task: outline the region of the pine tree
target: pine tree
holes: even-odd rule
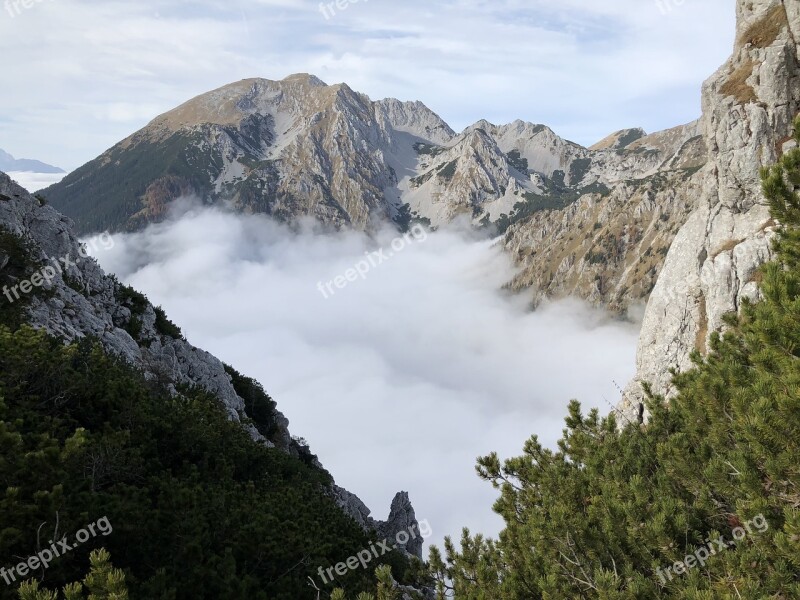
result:
[[[81,583],[68,584],[63,589],[63,596],[64,600],[128,600],[128,593],[125,582],[125,575],[121,570],[113,568],[110,561],[110,555],[103,548],[90,553],[90,572]],[[18,592],[20,600],[59,600],[59,593],[39,588],[39,582],[35,580],[29,580],[22,583]],[[89,590],[88,599],[84,594],[84,586]]]

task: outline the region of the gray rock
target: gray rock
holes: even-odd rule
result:
[[[395,541],[400,549],[411,555],[422,559],[423,540],[420,533],[419,524],[416,518],[415,512],[407,492],[398,492],[392,502],[389,516],[386,521],[378,524],[378,531],[384,538]],[[403,543],[404,539],[408,539],[407,543]]]
[[[669,398],[674,392],[670,382],[669,369],[685,370],[691,366],[689,356],[693,350],[707,352],[710,335],[723,327],[723,314],[738,310],[743,299],[757,297],[756,269],[771,257],[771,242],[776,225],[770,216],[762,194],[759,173],[761,167],[774,163],[791,133],[793,119],[800,110],[800,56],[796,41],[800,35],[800,5],[778,0],[737,0],[737,39],[733,55],[703,86],[703,113],[701,125],[708,150],[708,165],[703,171],[697,206],[675,238],[660,276],[647,305],[638,349],[636,378],[627,387],[621,407],[629,416],[634,414],[643,396],[641,384],[648,381],[657,393]],[[755,44],[747,39],[749,31],[769,14],[781,16],[784,9],[789,17],[777,39]]]
[[[422,559],[424,541],[421,535],[419,523],[407,492],[398,492],[392,501],[389,516],[386,521],[375,520],[370,515],[371,511],[357,496],[335,485],[332,490],[334,499],[343,511],[354,519],[366,532],[377,534],[380,539],[386,539],[410,556]]]

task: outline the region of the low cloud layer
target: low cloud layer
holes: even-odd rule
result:
[[[66,173],[52,173],[18,172],[12,171],[7,174],[20,185],[32,193],[36,192],[58,182],[66,176]]]
[[[409,491],[419,518],[429,520],[437,543],[446,535],[459,536],[462,526],[496,536],[502,521],[490,510],[497,493],[474,473],[475,458],[495,450],[505,457],[519,454],[525,440],[534,433],[551,446],[560,434],[568,400],[576,398],[607,413],[619,395],[612,381],[623,383],[633,375],[637,328],[613,321],[577,302],[559,302],[530,313],[525,296],[510,296],[499,290],[512,274],[510,262],[493,243],[451,230],[408,238],[401,249],[392,231],[383,231],[373,239],[359,233],[321,234],[310,227],[294,233],[262,216],[237,216],[214,209],[190,208],[170,221],[137,234],[115,237],[116,247],[98,258],[104,266],[163,306],[190,341],[261,381],[290,420],[292,433],[305,437],[339,484],[359,495],[379,518],[385,518],[393,495],[401,489]],[[385,258],[362,278],[344,277],[349,270],[382,247]],[[318,289],[319,282],[337,281],[347,281],[326,298]]]

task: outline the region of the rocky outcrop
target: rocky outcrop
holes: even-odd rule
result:
[[[418,558],[422,558],[423,541],[420,530],[419,523],[416,518],[415,512],[407,492],[399,492],[392,501],[389,517],[386,521],[377,523],[377,531],[386,539],[393,540],[399,548],[409,554]]]
[[[759,169],[776,161],[791,133],[793,119],[800,110],[800,56],[797,44],[800,34],[800,5],[794,1],[769,0],[737,0],[737,35],[733,55],[703,86],[703,114],[700,125],[708,150],[708,165],[701,171],[697,206],[677,235],[646,308],[638,351],[636,379],[628,386],[621,406],[629,415],[635,413],[642,396],[641,382],[650,382],[655,392],[668,397],[672,394],[670,369],[688,369],[692,351],[706,352],[710,334],[723,326],[722,316],[739,308],[743,299],[757,297],[757,270],[770,256],[770,243],[775,227],[761,193]]]
[[[380,538],[389,541],[408,554],[422,559],[423,543],[419,523],[407,492],[399,492],[392,501],[389,515],[386,521],[375,520],[370,515],[370,510],[357,496],[338,486],[333,486],[334,498],[345,513],[351,516],[365,531],[377,533]]]
[[[277,409],[272,410],[269,422],[259,429],[248,413],[245,401],[237,392],[233,379],[222,362],[210,354],[188,343],[177,328],[166,320],[166,316],[138,293],[106,275],[91,255],[91,250],[76,237],[70,220],[17,185],[4,172],[0,175],[0,314],[21,310],[22,321],[37,329],[42,329],[67,343],[90,337],[97,340],[109,354],[120,357],[143,373],[144,377],[177,394],[180,385],[197,386],[211,392],[220,402],[231,420],[242,424],[255,442],[276,448],[296,457],[310,459],[318,468],[322,468],[304,444],[291,436],[288,419]],[[400,493],[394,498],[388,522],[374,521],[369,517],[370,511],[355,495],[334,485],[330,492],[342,509],[365,529],[383,536],[393,535],[416,522],[407,493]],[[25,273],[10,267],[12,251],[9,238],[2,236],[9,236],[25,245],[27,258],[31,262]],[[411,544],[404,549],[415,556],[421,556],[421,546]],[[101,242],[110,246],[114,239],[109,236]],[[23,287],[23,281],[34,285]],[[259,431],[269,432],[268,438]]]

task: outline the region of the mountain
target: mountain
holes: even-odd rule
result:
[[[6,556],[23,555],[30,538],[19,533],[47,526],[43,533],[56,539],[57,532],[82,527],[86,514],[107,515],[116,528],[106,547],[137,589],[135,597],[214,598],[298,598],[307,592],[308,576],[317,577],[316,567],[335,564],[369,546],[371,540],[397,536],[400,531],[421,531],[407,493],[396,494],[387,521],[373,520],[368,509],[355,495],[337,486],[302,439],[291,436],[288,421],[259,384],[186,341],[179,328],[144,296],[105,274],[74,233],[71,221],[0,172],[0,444],[9,451],[0,463],[0,474],[15,490],[0,511],[13,527],[0,536],[0,549]],[[422,544],[418,536],[375,562],[391,564],[402,582],[412,557],[422,557]],[[48,572],[48,581],[62,584],[78,572],[77,557]],[[368,588],[375,583],[370,570],[348,577],[349,584]],[[11,587],[0,589],[0,598],[17,597]],[[97,243],[111,247],[114,238],[103,234]],[[219,568],[202,572],[199,565],[218,564]]]
[[[666,254],[679,230],[695,205],[697,173],[707,161],[707,148],[697,122],[670,130],[637,138],[622,149],[598,151],[592,156],[626,158],[621,165],[615,162],[603,166],[607,169],[614,168],[614,179],[610,179],[602,191],[581,194],[555,210],[535,210],[521,216],[509,225],[503,241],[504,247],[515,259],[520,269],[510,286],[514,290],[533,289],[537,299],[574,296],[621,313],[633,304],[645,301],[654,287]],[[619,134],[603,141],[600,145],[612,147],[619,144]]]
[[[419,103],[375,102],[343,85],[328,86],[311,75],[295,75],[278,82],[259,79],[245,80],[202,95],[165,114],[46,191],[49,201],[76,221],[80,231],[131,229],[159,219],[172,199],[193,192],[208,201],[229,200],[242,211],[264,213],[286,220],[308,214],[331,226],[365,229],[373,219],[390,219],[398,210],[387,198],[387,191],[395,188],[397,177],[414,165],[416,143],[443,143],[453,135],[445,123]]]
[[[771,216],[761,188],[760,169],[771,164],[796,143],[791,138],[793,120],[800,111],[800,6],[797,2],[762,0],[737,3],[737,33],[732,57],[704,83],[702,91],[703,115],[699,123],[708,151],[708,164],[695,175],[690,186],[695,205],[666,255],[664,267],[647,304],[638,350],[636,379],[627,387],[623,407],[633,415],[642,397],[641,382],[649,382],[656,393],[670,397],[674,391],[669,370],[684,371],[692,365],[691,352],[708,353],[712,334],[724,327],[724,315],[739,310],[746,299],[758,298],[759,267],[772,256],[771,242],[777,225]]]
[[[53,174],[66,173],[62,169],[44,163],[37,160],[25,159],[16,159],[10,154],[0,149],[0,171],[7,172],[21,172],[40,173]]]
[[[312,75],[298,74],[277,82],[263,79],[244,80],[204,94],[163,115],[43,192],[54,206],[75,220],[79,232],[137,229],[163,218],[172,199],[192,193],[210,203],[228,201],[240,211],[270,214],[285,221],[309,215],[334,228],[368,229],[377,221],[394,220],[401,228],[416,219],[438,227],[464,216],[477,226],[509,231],[505,244],[525,271],[511,284],[517,289],[533,287],[539,296],[578,295],[592,302],[622,309],[648,297],[668,247],[693,205],[658,196],[661,187],[679,185],[704,164],[706,151],[696,123],[647,136],[640,128],[619,132],[588,149],[563,139],[546,126],[519,121],[500,126],[481,120],[458,134],[421,102],[374,101],[342,84],[328,86]],[[588,229],[577,234],[573,220],[577,217]],[[635,226],[624,221],[632,209],[636,214]],[[642,265],[635,264],[649,247],[650,253]],[[584,246],[573,247],[576,234]],[[544,223],[548,233],[537,239]]]
[[[782,41],[781,27],[795,8],[779,3],[758,3],[750,10],[765,21],[741,15],[736,57],[716,77],[715,100],[705,85],[703,119],[651,135],[638,128],[616,132],[588,148],[561,138],[546,126],[519,121],[500,126],[481,120],[458,134],[420,102],[374,101],[342,84],[329,86],[310,75],[296,75],[279,82],[260,79],[241,81],[203,95],[162,116],[44,192],[53,205],[75,219],[80,231],[136,229],[163,217],[170,200],[192,192],[208,202],[229,201],[241,211],[267,213],[287,221],[308,214],[333,227],[369,228],[375,221],[394,220],[401,228],[416,219],[438,227],[459,218],[504,234],[502,244],[520,268],[509,288],[532,291],[535,300],[574,296],[621,313],[645,304],[654,290],[676,236],[698,210],[709,210],[714,185],[723,186],[722,196],[741,195],[758,187],[753,166],[744,182],[723,173],[758,147],[772,148],[764,119],[788,137],[794,80],[790,73],[772,74],[773,65],[790,66],[791,52],[785,45],[765,44],[764,40]],[[722,118],[709,103],[732,108],[746,121],[755,104],[776,107],[785,114],[754,117],[754,134],[734,133],[720,132]],[[718,248],[750,235],[719,231],[725,239],[705,251],[709,257],[731,256],[732,250],[717,254]],[[716,311],[705,320],[719,325],[721,312]],[[761,264],[764,252],[749,263]],[[765,151],[758,164],[773,157]],[[781,48],[790,58],[775,57]],[[692,319],[701,322],[699,309]],[[765,83],[756,81],[763,71]]]

